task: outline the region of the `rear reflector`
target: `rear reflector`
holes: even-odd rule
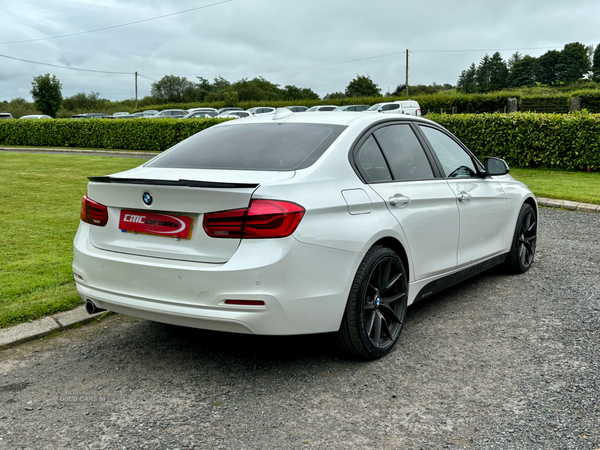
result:
[[[80,217],[82,221],[94,225],[102,227],[106,225],[108,221],[108,212],[107,207],[88,198],[85,194],[82,200],[82,205]]]
[[[209,236],[217,238],[252,238],[256,239],[285,237],[290,235],[295,231],[305,212],[304,208],[294,203],[274,200],[253,200],[249,208],[205,214],[203,226]]]
[[[224,301],[224,303],[230,305],[254,306],[264,306],[266,302],[259,300],[233,300],[229,299]]]

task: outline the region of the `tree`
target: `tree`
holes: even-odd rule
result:
[[[539,67],[538,82],[549,85],[554,85],[559,81],[558,72],[558,66],[560,58],[561,52],[556,50],[550,50],[545,53],[538,58],[539,62]]]
[[[30,92],[34,100],[36,107],[44,114],[55,117],[57,112],[60,108],[62,101],[62,92],[61,94],[62,85],[55,75],[50,76],[48,72],[47,74],[34,77],[32,84],[32,88]]]
[[[559,81],[566,83],[570,83],[580,79],[590,71],[590,63],[586,48],[583,44],[576,42],[574,43],[566,44],[560,55],[557,68]]]
[[[332,92],[334,93],[329,93],[324,96],[323,99],[324,100],[330,100],[346,98],[347,97],[345,93],[341,92]]]
[[[218,77],[214,78],[213,88],[213,92],[216,92],[221,91],[225,89],[231,85],[231,83],[227,80],[222,77]]]
[[[67,110],[71,111],[78,110],[96,110],[101,108],[101,104],[106,103],[107,100],[99,98],[99,92],[92,91],[88,94],[81,92],[74,95],[63,100],[63,107]]]
[[[346,88],[345,92],[346,96],[351,97],[376,97],[381,96],[380,91],[381,91],[375,83],[371,80],[370,76],[363,76],[357,75],[357,77],[350,82]]]
[[[207,95],[213,92],[213,87],[208,80],[202,77],[199,76],[197,77],[199,81],[196,85],[196,91],[197,99],[200,101],[205,101]]]
[[[286,85],[283,91],[283,98],[286,100],[316,100],[320,97],[313,91],[309,88],[300,88],[296,86],[292,85]]]
[[[227,107],[235,107],[239,101],[238,94],[236,91],[227,91],[223,93],[223,96],[225,103]]]
[[[490,91],[497,91],[505,88],[507,84],[508,72],[507,64],[502,58],[501,54],[499,52],[495,52],[490,59]]]
[[[598,82],[600,82],[600,44],[598,44],[595,49],[594,54],[593,52],[592,69],[592,80]]]
[[[529,55],[526,55],[513,63],[507,80],[507,86],[509,87],[534,86],[537,79],[537,74],[539,71],[539,63],[538,59]]]
[[[491,80],[491,61],[489,55],[485,54],[480,63],[476,71],[475,78],[477,86],[479,92],[485,93],[491,90],[490,86]]]
[[[522,60],[523,56],[520,52],[516,51],[508,60],[507,63],[507,67],[509,71],[511,71],[514,64]]]
[[[186,78],[173,75],[166,75],[158,81],[152,84],[151,90],[151,94],[159,101],[167,103],[170,102],[189,102],[194,100],[196,96],[196,86]]]
[[[477,68],[473,62],[469,68],[469,69],[462,71],[457,82],[457,90],[466,93],[475,93],[477,90],[476,78]]]

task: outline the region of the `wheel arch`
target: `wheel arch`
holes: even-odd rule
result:
[[[534,198],[532,197],[527,197],[524,202],[524,203],[528,204],[532,207],[537,219],[538,213],[538,207],[536,202]]]
[[[407,280],[410,280],[410,272],[411,270],[409,262],[408,255],[404,247],[400,241],[393,237],[387,236],[380,239],[374,243],[372,247],[377,245],[381,245],[389,248],[393,250],[400,258],[405,268],[406,272],[406,276]]]

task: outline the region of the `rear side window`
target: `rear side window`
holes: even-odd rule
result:
[[[370,136],[363,144],[358,151],[357,156],[357,166],[364,178],[366,182],[380,182],[391,181],[392,179],[388,166],[382,154],[380,149],[373,136]]]
[[[213,127],[201,132],[182,142],[146,165],[149,167],[242,170],[286,171],[303,169],[313,164],[347,127],[339,125],[271,123],[273,124],[255,124]]]

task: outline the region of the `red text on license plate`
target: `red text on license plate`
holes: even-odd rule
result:
[[[150,213],[141,211],[121,210],[119,225],[119,229],[126,231],[133,231],[138,233],[156,235],[175,237],[186,239],[190,239],[193,225],[193,218],[185,216],[157,213]]]

